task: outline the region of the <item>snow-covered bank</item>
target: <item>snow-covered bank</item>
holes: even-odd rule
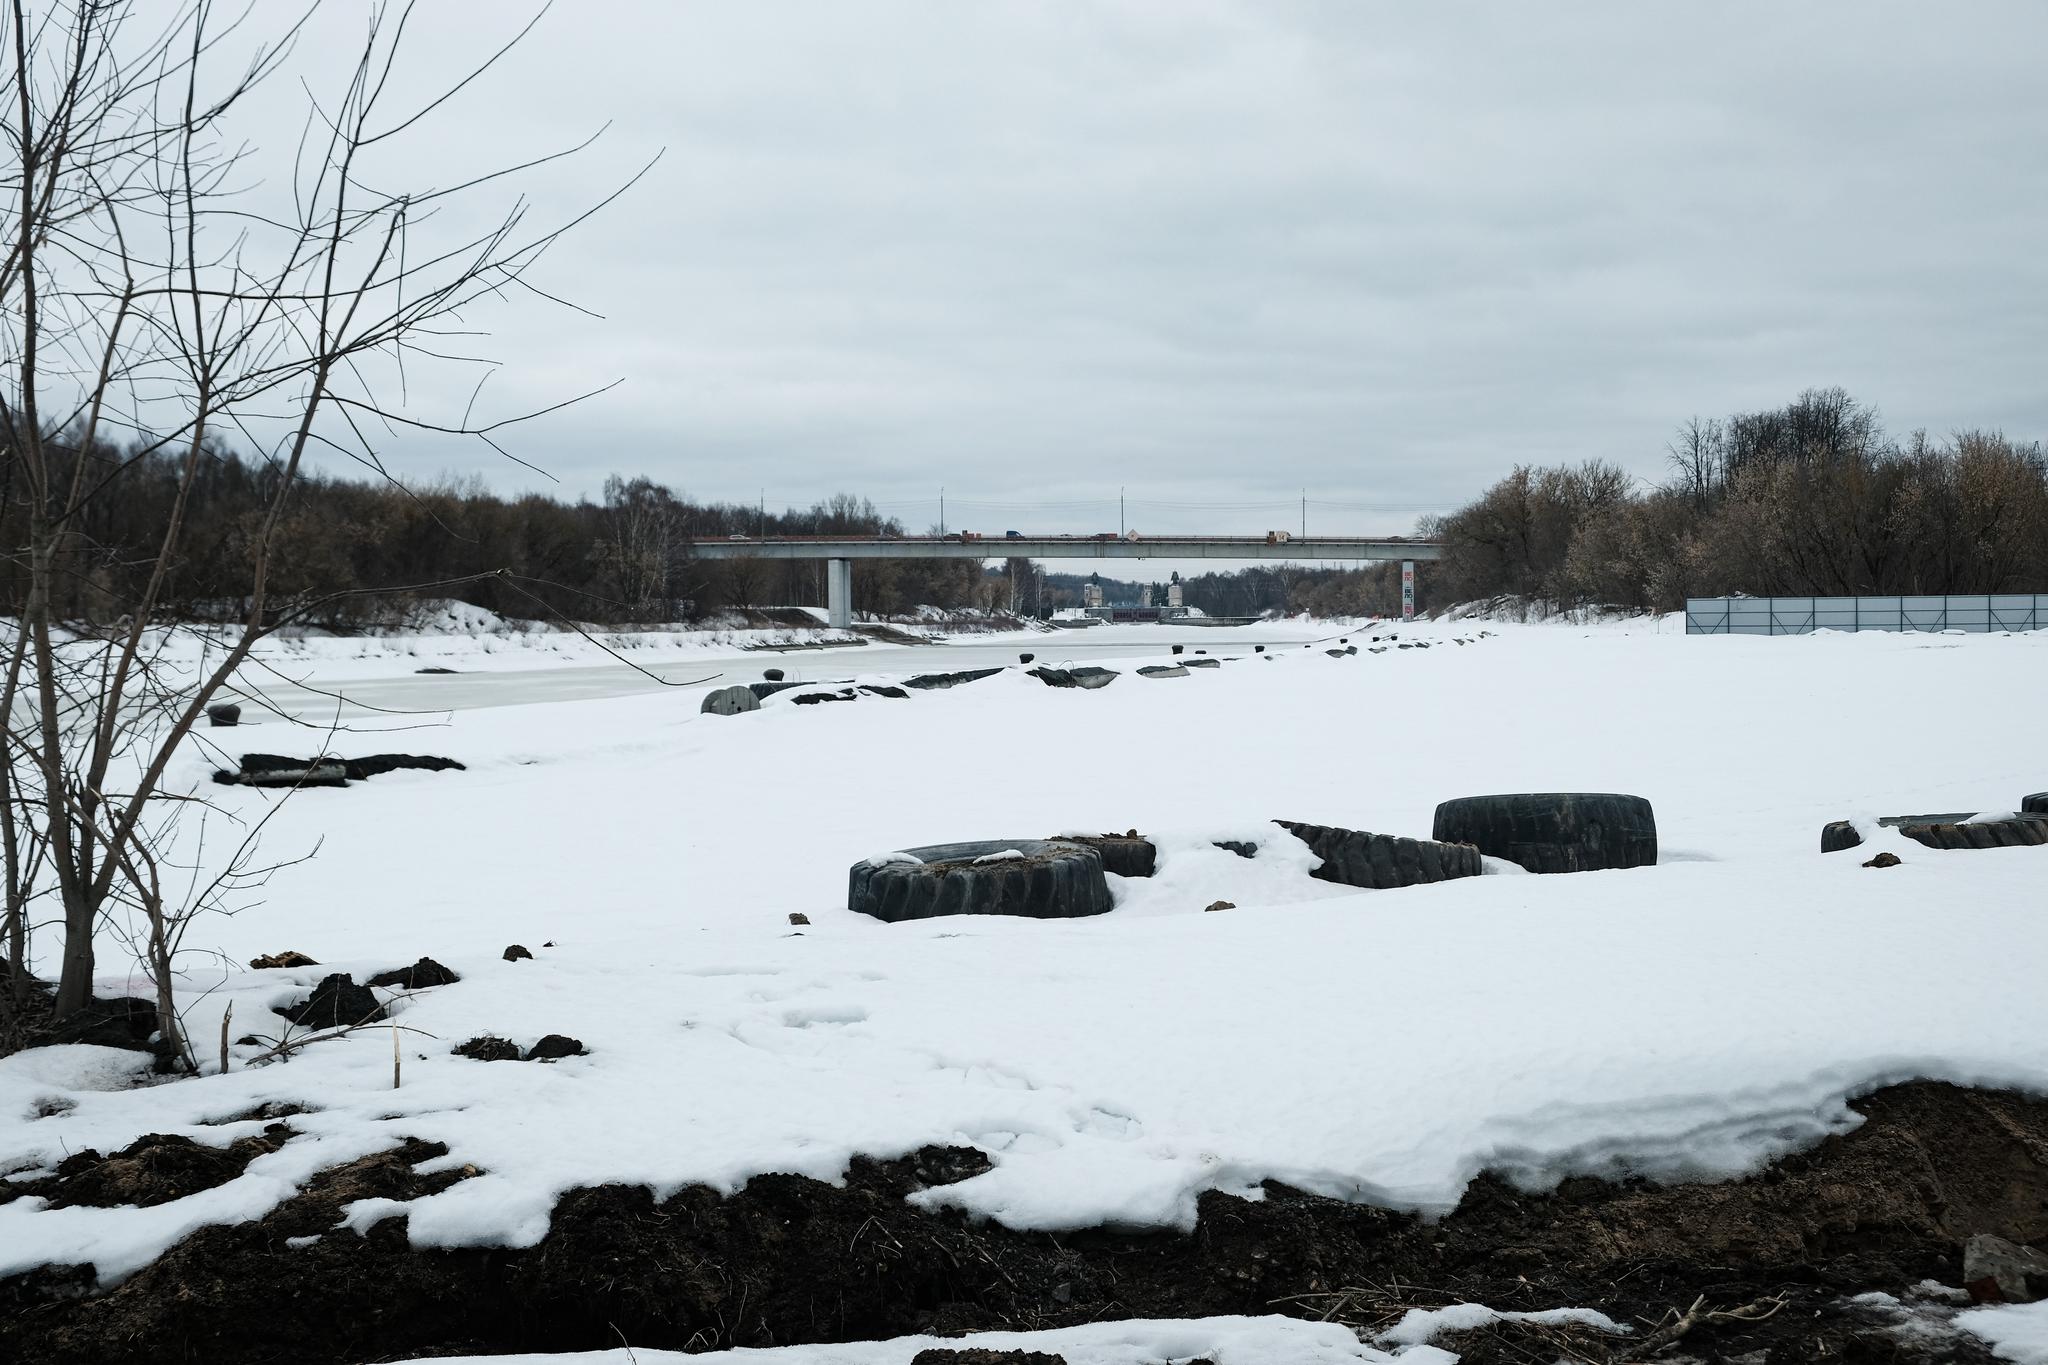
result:
[[[732,1188],[762,1170],[838,1176],[849,1157],[966,1142],[996,1158],[990,1173],[922,1195],[1023,1227],[1186,1223],[1200,1189],[1254,1190],[1263,1177],[1347,1198],[1439,1210],[1488,1164],[1537,1182],[1571,1170],[1725,1174],[1853,1121],[1843,1097],[1911,1075],[2048,1088],[2048,994],[2038,989],[2048,848],[1943,853],[1888,839],[1906,865],[1880,872],[1816,851],[1820,824],[1845,815],[1998,808],[2047,785],[2048,715],[2024,703],[2048,656],[2044,637],[1693,638],[1617,628],[1506,628],[1490,640],[1441,625],[1402,632],[1437,647],[1333,659],[1309,648],[1162,681],[1126,676],[1102,692],[1050,690],[1016,672],[944,693],[708,718],[666,696],[458,713],[436,743],[471,767],[297,795],[272,822],[265,848],[283,857],[325,838],[318,860],[274,877],[263,906],[201,929],[238,960],[290,946],[321,968],[225,974],[192,964],[192,1032],[212,1038],[231,1000],[236,1034],[276,1031],[264,1007],[296,998],[329,969],[366,975],[431,953],[466,978],[404,1000],[405,1084],[392,1091],[389,1031],[318,1045],[284,1065],[124,1090],[97,1049],[46,1052],[0,1061],[0,1168],[25,1170],[162,1131],[224,1144],[261,1124],[213,1122],[275,1099],[306,1105],[295,1139],[223,1186],[147,1211],[0,1205],[0,1270],[82,1258],[119,1275],[197,1224],[258,1214],[319,1168],[418,1136],[484,1173],[411,1205],[358,1207],[356,1224],[403,1211],[417,1243],[531,1244],[562,1189],[605,1181]],[[1425,835],[1438,799],[1515,789],[1625,790],[1657,802],[1663,866],[1569,877],[1493,877],[1373,894],[1318,883],[1274,816]],[[1121,884],[1115,913],[1085,921],[953,920],[887,927],[839,910],[847,865],[874,852],[924,843],[1134,827],[1160,839],[1160,876]],[[485,1031],[525,1044],[550,1031],[579,1037],[591,1053],[551,1065],[471,1062],[448,1049]],[[1261,842],[1250,862],[1209,846],[1220,836]],[[499,960],[514,941],[538,959]]]
[[[1457,1357],[1432,1347],[1409,1348],[1392,1353],[1361,1344],[1346,1326],[1280,1317],[1250,1317],[1160,1321],[1129,1321],[1034,1332],[983,1333],[961,1338],[911,1337],[896,1340],[691,1353],[624,1349],[562,1355],[500,1355],[447,1359],[443,1365],[685,1365],[907,1365],[918,1352],[931,1348],[1029,1351],[1056,1354],[1069,1365],[1129,1365],[1206,1359],[1218,1365],[1369,1365],[1397,1360],[1407,1365],[1450,1365]]]

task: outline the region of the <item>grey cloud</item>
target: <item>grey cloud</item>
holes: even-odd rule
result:
[[[565,212],[661,146],[667,153],[642,186],[551,255],[540,280],[606,316],[603,322],[521,303],[492,318],[505,397],[553,396],[623,377],[619,390],[520,434],[515,449],[582,493],[615,469],[646,473],[699,496],[803,502],[844,487],[908,508],[937,487],[993,504],[1133,496],[1184,502],[1275,502],[1295,494],[1389,509],[1348,514],[1350,530],[1399,530],[1419,507],[1452,505],[1518,461],[1602,456],[1656,478],[1666,435],[1684,416],[1783,401],[1805,385],[1838,383],[1879,404],[1895,428],[1997,424],[2024,438],[2048,434],[2041,223],[2048,218],[2048,89],[2034,68],[2048,41],[2048,11],[2034,3],[1651,6],[1627,3],[1365,5],[1278,0],[1016,3],[591,0],[550,14],[527,47],[447,112],[417,166],[434,170],[572,141],[608,118],[615,128],[593,153],[536,179],[537,210]],[[514,23],[502,5],[451,0],[427,12],[406,76],[423,84]],[[412,439],[386,447],[395,468],[475,470],[508,489],[534,480],[480,452]],[[1242,527],[1245,516],[1181,510],[1188,529]]]

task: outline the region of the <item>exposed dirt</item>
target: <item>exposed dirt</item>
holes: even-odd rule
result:
[[[522,1058],[521,1049],[509,1040],[492,1035],[478,1035],[453,1048],[453,1054],[479,1061],[516,1061]]]
[[[157,1031],[156,1006],[149,999],[92,997],[80,1011],[61,1021],[52,1018],[56,987],[26,974],[17,985],[7,961],[0,960],[0,1057],[24,1047],[84,1043],[158,1054],[160,1066],[169,1059],[151,1040]]]
[[[225,1147],[210,1147],[179,1135],[147,1134],[109,1157],[89,1148],[67,1157],[51,1175],[40,1179],[0,1183],[0,1203],[31,1196],[46,1198],[53,1206],[117,1207],[127,1205],[146,1207],[166,1203],[224,1184],[240,1175],[251,1160],[279,1149],[292,1134],[287,1124],[271,1123],[262,1135],[241,1139]]]
[[[397,1219],[361,1235],[332,1229],[345,1203],[372,1196],[411,1198],[463,1175],[420,1176],[412,1164],[441,1150],[420,1143],[332,1171],[258,1224],[201,1230],[111,1293],[79,1298],[83,1278],[62,1268],[0,1282],[0,1357],[66,1365],[91,1361],[352,1362],[436,1353],[599,1349],[620,1344],[690,1349],[1068,1325],[1107,1318],[1286,1312],[1383,1330],[1409,1308],[1476,1300],[1500,1309],[1595,1307],[1638,1330],[1629,1338],[1571,1329],[1493,1328],[1443,1341],[1473,1365],[1636,1361],[1655,1343],[1661,1360],[1752,1364],[1989,1362],[1967,1339],[1897,1331],[1899,1316],[1848,1301],[1869,1290],[1906,1297],[1922,1279],[1959,1283],[1961,1241],[1980,1231],[2031,1244],[2048,1240],[2048,1100],[1918,1082],[1881,1091],[1858,1104],[1868,1123],[1737,1183],[1663,1187],[1580,1178],[1536,1196],[1483,1177],[1439,1223],[1268,1186],[1263,1201],[1204,1195],[1193,1234],[1020,1234],[910,1207],[905,1194],[978,1174],[988,1159],[972,1149],[929,1149],[895,1162],[856,1161],[842,1187],[784,1174],[759,1176],[730,1198],[699,1186],[658,1202],[647,1189],[606,1186],[565,1195],[546,1239],[531,1251],[414,1250]]]

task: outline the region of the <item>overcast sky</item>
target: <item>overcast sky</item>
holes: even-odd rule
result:
[[[1839,384],[1877,405],[1893,430],[1994,426],[2029,440],[2048,434],[2048,3],[1721,3],[1368,4],[1360,0],[578,0],[557,6],[519,52],[442,112],[415,151],[423,175],[571,142],[610,121],[593,151],[530,182],[540,213],[568,212],[661,152],[633,192],[550,254],[536,281],[602,315],[601,321],[521,302],[488,317],[502,401],[625,382],[573,413],[520,431],[512,448],[582,495],[612,472],[645,473],[695,497],[791,504],[855,490],[921,528],[943,484],[955,527],[1099,530],[1124,486],[1145,530],[1262,530],[1307,490],[1311,530],[1389,532],[1465,499],[1517,463],[1606,458],[1653,479],[1679,420],[1784,402],[1806,386]],[[515,0],[423,0],[406,78],[448,75],[517,27]],[[405,476],[474,471],[508,491],[542,482],[484,452],[398,439],[382,453]],[[314,80],[366,7],[335,0],[295,65]],[[428,405],[466,389],[419,390]]]

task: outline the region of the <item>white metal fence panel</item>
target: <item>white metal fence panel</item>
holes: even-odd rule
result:
[[[1989,595],[1831,597],[1748,597],[1692,598],[1686,601],[1687,634],[1804,634],[1819,630],[1944,631],[1994,632],[2048,629],[2048,594],[1999,594]]]

